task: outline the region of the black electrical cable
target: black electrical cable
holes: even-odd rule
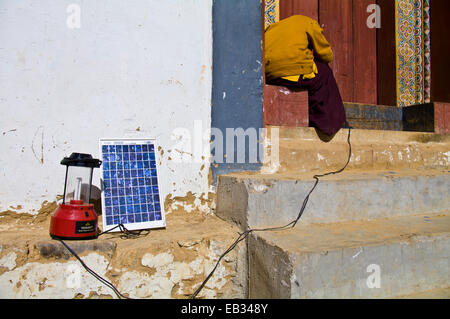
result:
[[[113,284],[102,277],[95,272],[86,265],[83,261],[76,253],[76,252],[71,249],[63,240],[59,239],[60,242],[65,246],[68,251],[72,253],[72,255],[76,257],[81,264],[85,269],[88,272],[98,280],[105,285],[112,289],[117,296],[121,299],[130,299],[119,292]]]
[[[276,231],[285,230],[289,228],[294,228],[302,216],[305,209],[310,196],[318,185],[320,178],[341,173],[346,169],[350,162],[352,153],[351,138],[351,127],[347,125],[349,128],[347,142],[349,146],[349,152],[347,161],[343,168],[339,170],[323,174],[314,175],[315,182],[313,186],[307,195],[303,202],[302,206],[296,219],[289,223],[283,226],[270,228],[258,229],[250,229],[240,234],[233,244],[220,256],[213,269],[195,292],[191,295],[190,299],[195,299],[200,292],[212,276],[219,265],[222,259],[230,252],[241,242],[247,238],[251,233],[257,232],[261,232]]]
[[[106,231],[100,233],[96,236],[98,237],[104,234],[111,232],[116,229],[119,228],[121,235],[120,237],[123,239],[133,239],[140,238],[140,237],[148,235],[150,232],[150,230],[141,230],[131,231],[126,228],[123,224],[119,224],[114,227]]]
[[[62,239],[58,239],[65,247],[81,264],[85,270],[102,283],[112,289],[117,296],[121,299],[132,299],[126,296],[125,296],[110,282],[105,279],[87,266],[74,250],[67,245]],[[106,231],[99,233],[97,237],[110,232],[118,228],[120,229],[122,239],[133,239],[138,238],[142,236],[145,236],[151,231],[147,230],[142,234],[143,230],[135,231],[131,231],[125,228],[124,224],[118,224],[118,225]]]

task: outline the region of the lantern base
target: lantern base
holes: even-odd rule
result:
[[[87,237],[65,237],[57,236],[50,234],[51,238],[55,240],[72,240],[70,241],[77,240],[88,240],[97,239],[97,236]]]
[[[71,204],[61,204],[51,216],[50,231],[50,236],[54,239],[77,240],[85,240],[97,238],[97,233],[98,217],[95,212],[92,204],[84,204],[77,201],[71,201]]]

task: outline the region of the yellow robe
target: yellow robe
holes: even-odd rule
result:
[[[294,15],[269,26],[265,32],[265,62],[266,76],[268,80],[279,78],[286,78],[293,81],[298,80],[301,74],[305,78],[314,78],[317,73],[317,68],[314,62],[315,57],[327,63],[333,61],[333,52],[329,43],[323,35],[323,31],[318,22],[308,17],[300,15]]]

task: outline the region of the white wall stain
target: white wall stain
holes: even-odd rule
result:
[[[0,107],[5,112],[0,119],[2,152],[0,159],[3,179],[8,182],[0,184],[0,211],[6,211],[10,205],[22,205],[22,212],[32,212],[39,208],[43,200],[53,201],[63,188],[65,169],[60,164],[61,159],[73,152],[89,153],[98,158],[98,138],[117,138],[134,131],[134,137],[157,137],[159,146],[170,150],[174,142],[170,138],[171,132],[179,126],[193,131],[194,121],[201,121],[204,127],[210,127],[211,116],[212,50],[212,0],[191,1],[179,0],[161,2],[156,0],[126,2],[118,0],[111,0],[106,11],[103,2],[80,3],[81,27],[70,30],[65,23],[65,7],[58,2],[42,0],[37,7],[32,0],[8,1],[0,12],[0,29],[9,31],[0,33],[0,70],[0,84],[2,91]],[[170,192],[172,183],[180,185],[172,195],[181,197],[189,191],[201,194],[208,191],[208,176],[196,176],[202,163],[171,164],[163,157],[160,171],[162,196]],[[100,170],[94,170],[94,186],[100,187]],[[48,192],[42,197],[44,184]],[[154,14],[154,7],[158,7],[158,14]],[[127,19],[123,19],[123,12],[127,12]]]

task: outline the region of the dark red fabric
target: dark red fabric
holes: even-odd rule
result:
[[[333,72],[327,63],[315,60],[318,69],[318,73],[314,79],[299,79],[298,83],[291,82],[286,80],[280,79],[271,82],[276,85],[293,86],[304,89],[308,91],[309,113],[309,125],[317,128],[324,133],[328,135],[333,135],[339,131],[344,125],[346,121],[346,116],[344,107],[340,93]]]

